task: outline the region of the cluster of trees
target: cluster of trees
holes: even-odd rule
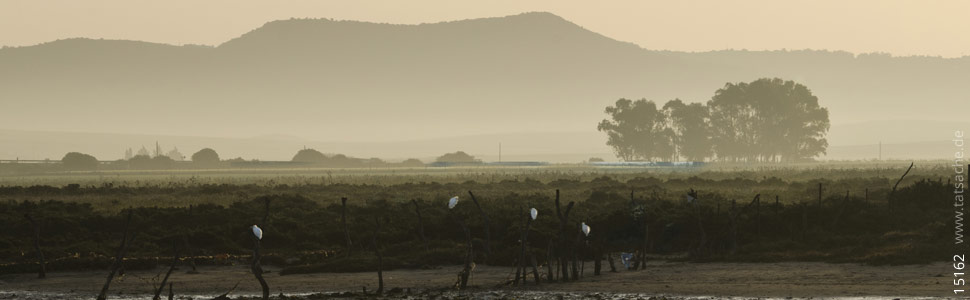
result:
[[[298,151],[290,161],[295,162],[311,163],[319,166],[343,168],[368,167],[424,167],[425,163],[420,160],[412,158],[399,163],[390,163],[378,158],[370,158],[366,159],[350,157],[342,154],[326,155],[315,149],[306,148]],[[115,162],[111,165],[122,165],[121,169],[173,169],[178,161],[165,154],[157,155],[145,154],[140,153]],[[192,166],[207,168],[226,166],[226,162],[245,161],[241,158],[222,160],[217,152],[210,148],[204,148],[191,155]],[[62,163],[66,170],[98,170],[100,162],[94,156],[76,152],[71,152],[64,156]],[[462,151],[447,153],[437,158],[436,162],[461,163],[480,163],[480,160]],[[130,153],[130,149],[126,154]]]
[[[679,99],[671,100],[659,108],[655,102],[642,99],[636,101],[621,99],[604,110],[611,118],[602,120],[597,129],[606,133],[609,138],[607,143],[619,158],[625,161],[657,161],[686,159],[692,161],[714,160],[739,162],[786,162],[808,160],[824,153],[828,145],[825,135],[829,128],[828,109],[819,106],[818,100],[805,85],[776,78],[762,78],[749,83],[728,83],[716,92],[708,103],[685,103]]]
[[[477,159],[473,156],[466,153],[462,151],[458,151],[453,153],[447,153],[437,158],[435,162],[452,163],[481,163],[481,159]]]
[[[169,169],[175,167],[176,162],[183,160],[172,158],[172,154],[179,152],[175,149],[165,154],[150,155],[144,148],[137,153],[133,155],[131,149],[126,150],[126,159],[113,162],[114,165],[124,165],[123,168],[134,169]],[[64,169],[75,171],[86,171],[97,170],[100,165],[98,159],[91,155],[77,152],[69,152],[61,160]],[[193,165],[204,167],[213,167],[218,166],[221,161],[218,154],[212,149],[208,148],[203,148],[191,156]]]
[[[396,164],[389,163],[379,158],[370,158],[366,159],[350,157],[342,154],[325,155],[317,150],[308,148],[304,149],[298,151],[291,161],[296,162],[301,162],[317,164],[321,166],[330,167],[346,168],[365,167],[384,167],[393,165],[407,167],[423,167],[425,164],[419,160],[412,158]]]

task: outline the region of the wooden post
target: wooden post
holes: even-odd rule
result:
[[[533,273],[535,285],[539,285],[540,281],[538,270],[537,261],[534,254],[530,254],[530,262]]]
[[[259,249],[260,249],[260,239],[253,235],[252,236],[254,243],[254,249],[252,262],[251,267],[251,271],[258,281],[262,289],[262,299],[265,300],[269,299],[269,288],[267,283],[262,275],[263,271],[260,264],[261,257]]]
[[[614,260],[611,252],[607,252],[606,257],[607,255],[607,260],[610,268],[610,272],[614,273],[618,272],[616,269]]]
[[[578,257],[578,250],[580,246],[579,240],[580,241],[582,240],[583,234],[581,229],[581,225],[577,222],[577,229],[576,233],[577,235],[574,241],[572,249],[571,248],[572,260],[571,273],[572,275],[571,280],[579,280]]]
[[[574,202],[570,201],[565,210],[561,210],[560,199],[560,192],[557,188],[556,193],[555,203],[557,216],[559,220],[559,235],[558,239],[559,243],[559,267],[561,274],[560,278],[563,282],[570,278],[568,266],[569,265],[569,261],[566,255],[563,255],[568,247],[567,240],[566,242],[567,235],[566,231],[569,226],[567,226],[569,212],[574,205]]]
[[[526,221],[525,223],[525,227],[521,234],[521,245],[520,256],[518,262],[518,267],[517,267],[515,284],[518,285],[519,276],[520,271],[522,275],[522,280],[523,284],[527,281],[526,278],[527,277],[526,260],[527,259],[526,252],[528,244],[528,235],[531,228],[532,219],[530,214],[525,214]],[[522,211],[520,208],[520,215],[522,215]]]
[[[550,240],[548,244],[547,251],[547,255],[546,257],[547,261],[546,268],[547,278],[547,282],[555,282],[555,273],[552,265],[555,260],[553,253],[553,240]]]
[[[453,220],[455,222],[461,227],[464,233],[466,240],[466,250],[465,262],[462,270],[459,274],[459,281],[458,285],[460,290],[465,290],[467,286],[468,279],[472,270],[473,248],[472,240],[470,232],[467,226],[461,219],[457,217],[453,210],[449,210],[449,214]]]
[[[822,195],[823,187],[821,181],[818,185],[818,207],[821,208],[822,206]]]
[[[759,194],[757,195],[756,196],[756,202],[757,200],[756,207],[756,231],[757,235],[755,236],[760,239],[761,235],[761,231],[760,204],[760,194]]]
[[[777,194],[775,198],[775,201],[774,214],[776,218],[780,209],[779,197]]]
[[[251,268],[252,272],[258,281],[262,289],[262,300],[269,300],[269,288],[267,283],[263,277],[263,270],[261,267],[260,240],[261,239],[252,234],[252,236],[254,243],[254,253]],[[264,215],[260,224],[265,225],[267,224],[270,211],[270,204],[271,198],[266,198],[265,201]]]
[[[128,236],[133,210],[129,208],[122,238],[117,253],[116,258],[112,264],[111,269],[107,277],[106,281],[97,297],[97,300],[105,300],[109,286],[118,270],[121,266],[122,262],[127,250],[129,242]]]
[[[833,231],[838,229],[838,224],[840,220],[841,215],[843,214],[845,209],[848,204],[849,200],[849,192],[847,189],[844,200],[843,199],[842,204],[834,217],[833,221],[831,226]]]
[[[412,203],[414,204],[416,213],[418,218],[418,222],[419,236],[426,251],[428,251],[428,246],[426,238],[424,233],[423,220],[423,216],[422,218],[420,207],[416,200],[412,199]]]
[[[602,249],[599,247],[593,247],[595,248],[594,253],[594,276],[601,275],[601,267],[602,253]]]
[[[728,253],[731,255],[735,254],[738,248],[737,233],[738,222],[737,217],[738,219],[739,212],[736,207],[736,200],[732,199],[731,206],[731,210],[729,213],[729,219],[730,223],[729,225],[730,241],[728,249]]]
[[[383,258],[381,250],[380,241],[379,235],[381,230],[381,223],[379,217],[375,216],[375,223],[376,227],[372,239],[372,243],[374,247],[375,251],[378,258],[378,288],[376,292],[377,295],[382,295],[384,290],[383,272]]]
[[[644,216],[644,232],[643,243],[641,249],[641,254],[640,261],[642,261],[640,265],[642,269],[646,269],[646,256],[649,249],[649,241],[650,243],[649,236],[650,228],[649,224],[646,220],[646,216]]]
[[[476,207],[483,220],[484,229],[485,235],[484,245],[485,255],[485,261],[488,262],[488,256],[491,254],[490,249],[490,222],[488,216],[484,212],[479,203],[470,189],[468,193]]]
[[[352,248],[352,241],[346,221],[347,199],[346,197],[342,197],[341,200],[342,205],[341,216],[341,221],[343,229],[345,236],[346,246],[346,250],[348,255]]]
[[[802,205],[802,214],[801,239],[804,240],[808,229],[808,221],[807,214],[808,206],[809,204],[803,202]]]
[[[159,286],[154,295],[153,300],[160,300],[161,298],[160,296],[163,290],[170,275],[174,270],[179,260],[179,255],[177,246],[177,242],[173,238],[173,260],[168,271],[162,280]],[[171,287],[170,289],[170,295],[171,293]]]
[[[168,292],[169,290],[168,296],[168,300],[174,300],[173,285],[174,284],[170,282]]]
[[[33,235],[34,247],[37,254],[39,266],[38,273],[38,278],[42,279],[46,278],[46,263],[44,255],[40,245],[40,229],[39,225],[35,221],[29,213],[24,215],[31,225],[33,229]]]

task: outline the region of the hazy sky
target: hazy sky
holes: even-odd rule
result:
[[[887,52],[896,55],[938,55],[948,57],[970,55],[970,16],[970,1],[893,1],[887,0],[839,1],[599,1],[594,5],[589,1],[505,1],[399,1],[328,1],[176,0],[156,1],[134,0],[56,0],[46,1],[24,0],[2,0],[0,4],[0,45],[13,46],[30,45],[63,38],[80,37],[139,40],[176,44],[218,44],[274,20],[295,17],[327,18],[410,24],[508,15],[531,11],[552,12],[591,30],[619,40],[633,42],[645,48],[696,51],[728,49],[824,49],[857,52]]]

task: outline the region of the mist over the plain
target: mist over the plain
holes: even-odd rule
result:
[[[946,140],[951,130],[966,126],[964,114],[970,79],[970,59],[810,50],[680,52],[654,50],[657,45],[637,45],[601,35],[551,13],[540,12],[498,17],[415,25],[400,25],[324,19],[294,19],[274,21],[216,46],[180,46],[136,41],[77,38],[0,50],[0,139],[5,142],[0,154],[4,159],[57,159],[67,151],[81,151],[107,160],[120,158],[126,148],[158,143],[190,152],[213,146],[226,156],[285,161],[305,145],[329,153],[388,158],[430,157],[461,149],[487,159],[497,156],[499,142],[510,160],[579,161],[592,156],[612,156],[603,134],[596,131],[596,123],[604,118],[603,109],[619,98],[705,102],[727,82],[746,82],[765,77],[777,77],[807,85],[830,112],[829,151],[823,159],[876,159],[882,141],[886,158],[939,158],[933,147]]]

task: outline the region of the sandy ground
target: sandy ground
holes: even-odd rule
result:
[[[923,265],[873,267],[853,264],[836,264],[801,262],[771,263],[691,263],[654,261],[643,271],[604,272],[602,276],[592,276],[592,263],[586,263],[586,276],[577,282],[543,284],[539,286],[509,287],[502,285],[510,275],[511,267],[478,266],[474,271],[469,284],[480,292],[519,290],[538,292],[588,293],[629,293],[651,295],[738,297],[862,297],[866,296],[897,297],[952,297],[952,266],[942,263]],[[39,280],[32,274],[0,275],[0,299],[11,299],[30,294],[58,294],[65,298],[79,297],[92,298],[99,292],[107,271],[51,272],[47,279]],[[184,269],[175,271],[170,279],[177,295],[210,296],[224,293],[238,283],[238,287],[229,295],[251,295],[259,293],[259,285],[244,264],[230,267],[203,267],[198,274],[188,274]],[[329,273],[280,276],[276,267],[267,266],[265,275],[273,295],[344,291],[360,292],[365,285],[369,291],[375,291],[377,284],[377,273]],[[453,285],[461,266],[449,266],[430,270],[397,270],[384,272],[386,288],[410,288],[415,292],[427,289],[439,289]],[[167,270],[160,268],[152,271],[132,271],[112,283],[109,295],[113,298],[126,298],[151,294],[153,283],[160,281],[159,275]]]

